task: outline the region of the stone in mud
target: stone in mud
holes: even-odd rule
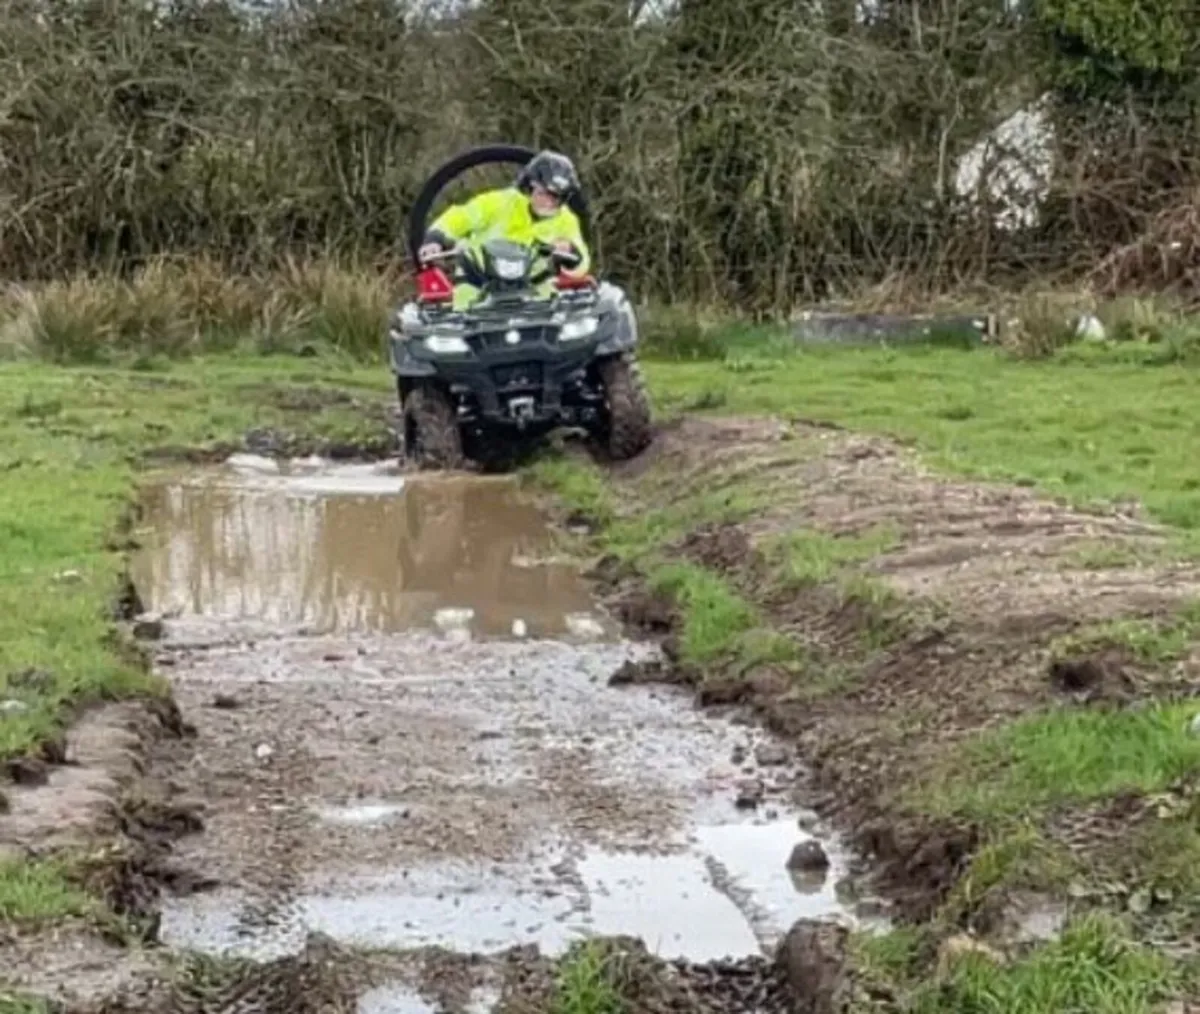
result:
[[[707,680],[700,687],[697,695],[699,703],[702,707],[726,705],[739,703],[745,699],[750,689],[744,680],[737,676],[725,677],[718,676]]]
[[[132,629],[133,636],[138,640],[149,641],[160,640],[163,636],[165,631],[163,619],[159,616],[152,614],[148,614],[138,618],[133,622]]]
[[[765,789],[763,782],[758,779],[747,779],[739,783],[735,804],[740,809],[753,809],[760,805],[764,797]]]
[[[853,991],[847,954],[848,929],[838,924],[802,919],[793,926],[777,949],[775,960],[776,970],[790,987],[792,1014],[843,1014],[848,1008]]]
[[[755,751],[755,760],[762,767],[786,765],[790,758],[789,752],[786,747],[779,743],[770,741],[759,744]]]
[[[5,762],[4,769],[8,779],[19,785],[32,786],[44,785],[48,780],[47,764],[42,760],[35,757],[23,756],[9,759]]]
[[[212,707],[221,710],[235,710],[241,706],[240,702],[234,695],[223,693],[217,693],[212,700]]]
[[[28,706],[22,701],[15,699],[6,699],[0,703],[0,714],[18,714],[28,710]]]
[[[794,847],[787,862],[788,869],[795,871],[810,873],[827,870],[830,864],[829,858],[820,842],[812,839],[799,843]]]

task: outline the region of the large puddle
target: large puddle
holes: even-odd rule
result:
[[[324,630],[395,632],[416,627],[436,628],[462,636],[601,636],[587,591],[572,567],[547,558],[553,547],[540,513],[518,496],[511,480],[399,475],[392,464],[328,466],[314,460],[281,465],[269,459],[239,455],[224,471],[152,488],[145,498],[148,545],[137,561],[134,579],[145,601],[161,612]]]
[[[788,868],[793,849],[810,838],[788,794],[795,776],[781,750],[744,725],[705,716],[675,690],[608,686],[608,676],[625,661],[650,656],[652,648],[623,641],[571,567],[554,560],[546,523],[509,482],[439,476],[412,478],[369,465],[336,469],[314,462],[281,467],[250,458],[152,489],[147,501],[149,534],[134,577],[147,608],[171,615],[159,657],[199,734],[194,753],[176,774],[183,787],[206,800],[206,830],[180,844],[181,859],[220,882],[216,889],[166,904],[162,940],[172,946],[267,958],[298,951],[311,930],[357,946],[405,951],[435,945],[464,953],[491,953],[522,943],[556,954],[584,935],[632,934],[661,956],[702,960],[767,953],[798,917],[852,918],[834,891],[847,860],[830,842],[828,869],[802,875]],[[236,632],[252,621],[259,635],[195,638],[195,620]]]

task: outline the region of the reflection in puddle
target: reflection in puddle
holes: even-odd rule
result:
[[[416,627],[437,629],[450,638],[531,636],[601,640],[607,631],[595,616],[587,588],[571,566],[547,561],[551,537],[541,513],[518,497],[512,481],[457,477],[401,477],[380,466],[323,466],[295,462],[282,470],[274,461],[240,456],[227,469],[149,490],[145,500],[146,523],[152,529],[135,564],[134,580],[148,609],[159,612],[304,626],[314,630],[395,632]]]
[[[592,935],[634,934],[660,956],[700,961],[755,955],[774,947],[797,918],[846,916],[832,886],[842,862],[836,854],[827,881],[816,890],[798,891],[785,865],[793,846],[805,837],[790,819],[761,824],[743,823],[695,828],[687,847],[663,856],[585,848],[542,864],[481,867],[470,863],[425,866],[396,873],[372,873],[310,879],[288,908],[294,915],[292,922],[254,931],[248,940],[239,933],[238,916],[242,901],[235,893],[220,892],[177,901],[166,908],[162,928],[163,940],[173,946],[256,955],[278,955],[300,947],[309,931],[319,931],[353,947],[398,949],[439,946],[463,953],[494,953],[514,945],[533,943],[547,954],[560,954],[574,941]]]
[[[337,807],[330,806],[317,808],[317,814],[321,819],[332,823],[353,826],[368,826],[384,824],[407,815],[408,808],[397,804],[377,803],[373,804],[360,804]]]

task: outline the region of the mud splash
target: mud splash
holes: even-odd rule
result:
[[[409,952],[433,946],[464,954],[493,954],[528,943],[553,956],[586,935],[631,935],[662,957],[704,961],[768,954],[799,917],[855,920],[834,891],[849,862],[832,841],[816,874],[794,875],[788,861],[812,824],[790,799],[795,772],[748,727],[706,716],[669,688],[608,686],[608,676],[624,663],[653,657],[653,647],[623,641],[570,567],[545,559],[553,543],[543,521],[505,481],[394,475],[381,468],[276,467],[242,459],[217,474],[195,475],[152,491],[147,518],[156,527],[134,575],[145,603],[169,615],[158,658],[198,731],[193,753],[171,774],[184,790],[206,800],[206,830],[180,845],[179,860],[220,882],[211,892],[167,901],[160,934],[168,946],[266,960],[300,951],[313,931],[355,948]]]

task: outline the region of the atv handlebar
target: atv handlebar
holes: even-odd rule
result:
[[[532,247],[535,252],[549,258],[552,264],[570,269],[579,265],[583,259],[577,251],[565,253],[556,250],[552,244],[539,240],[533,242]],[[421,259],[420,266],[452,260],[461,257],[464,252],[462,246],[457,244],[451,247]],[[535,275],[531,280],[535,284],[539,284],[554,272]]]

